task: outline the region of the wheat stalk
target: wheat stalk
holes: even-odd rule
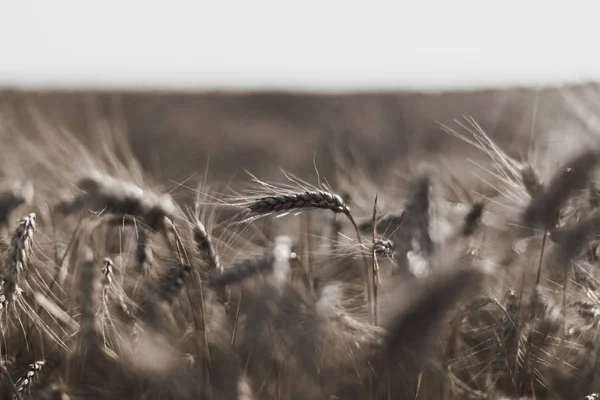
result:
[[[80,338],[83,352],[93,344],[95,344],[95,340],[97,336],[97,331],[96,308],[99,303],[100,293],[100,283],[96,277],[96,269],[94,266],[94,255],[90,247],[85,247],[80,254],[81,260],[79,265],[80,273],[79,279],[80,289],[80,303],[81,307],[80,328]]]

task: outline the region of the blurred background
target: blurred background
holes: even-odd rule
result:
[[[62,1],[22,1],[2,5],[3,20],[0,29],[0,105],[3,117],[12,119],[26,132],[34,111],[49,123],[68,129],[85,138],[109,127],[126,133],[134,152],[147,172],[157,179],[181,181],[209,166],[214,179],[230,179],[244,169],[264,177],[280,176],[277,167],[313,178],[315,162],[322,173],[332,175],[339,157],[352,159],[376,175],[400,158],[436,156],[464,159],[466,146],[442,130],[440,124],[451,125],[468,116],[509,151],[523,158],[534,134],[596,129],[597,82],[600,78],[600,58],[596,42],[599,31],[593,2],[500,1],[375,1],[307,0],[300,2],[266,1],[188,1],[152,2],[132,0],[94,2]]]

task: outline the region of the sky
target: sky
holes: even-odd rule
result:
[[[400,0],[281,0],[141,1],[137,0],[65,1],[20,1],[0,3],[0,87],[31,88],[170,90],[297,90],[317,91],[478,89],[490,87],[552,85],[600,80],[600,6],[593,1],[522,1]]]

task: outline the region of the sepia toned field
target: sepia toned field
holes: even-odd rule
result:
[[[0,347],[0,398],[78,399],[593,399],[600,387],[600,321],[599,274],[600,137],[598,87],[590,84],[575,87],[433,94],[415,93],[310,94],[290,93],[166,93],[0,92],[0,229]]]

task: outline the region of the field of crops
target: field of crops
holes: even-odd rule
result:
[[[595,399],[600,388],[600,124],[600,91],[593,85],[560,89],[491,91],[469,93],[316,95],[272,93],[240,94],[42,93],[0,92],[0,388],[0,399],[349,399],[537,399],[572,400]]]

